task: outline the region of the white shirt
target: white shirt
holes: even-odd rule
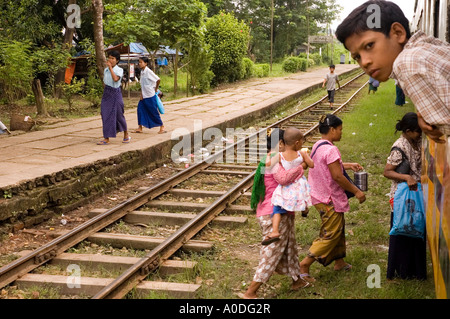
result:
[[[161,79],[151,70],[147,67],[144,67],[146,68],[141,72],[141,78],[140,80],[143,98],[150,98],[154,96],[155,92],[156,82]]]

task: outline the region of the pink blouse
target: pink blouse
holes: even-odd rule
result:
[[[333,179],[330,171],[328,165],[338,160],[342,167],[343,167],[341,156],[338,148],[330,143],[319,147],[313,157],[314,168],[309,168],[308,179],[311,189],[311,193],[312,204],[315,205],[320,203],[329,204],[332,202],[336,212],[345,212],[349,211],[349,206],[348,199],[343,188],[335,181]],[[324,139],[317,141],[313,147],[311,154],[313,153],[319,144],[325,141]]]

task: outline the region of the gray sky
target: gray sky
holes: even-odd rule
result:
[[[343,9],[340,14],[340,17],[332,23],[331,28],[336,31],[337,26],[357,7],[362,4],[368,0],[337,0],[336,3],[340,5]],[[411,22],[414,14],[414,8],[415,0],[390,0],[397,4],[401,8],[405,15],[407,19]]]

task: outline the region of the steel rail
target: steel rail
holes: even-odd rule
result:
[[[155,270],[166,260],[189,240],[193,237],[225,209],[229,205],[241,196],[252,185],[255,172],[253,172],[208,207],[174,233],[133,266],[127,269],[124,273],[94,296],[93,299],[118,299],[122,298],[140,282],[146,278],[149,273]]]
[[[368,84],[368,80],[364,85],[359,88],[350,98],[339,107],[331,113],[334,114],[335,114],[342,110],[363,88]],[[307,131],[306,130],[305,135],[312,133],[312,132],[318,128],[319,124],[320,123],[318,123],[313,126]]]
[[[211,165],[204,161],[178,173],[140,193],[128,199],[122,203],[87,221],[68,232],[58,237],[50,242],[26,255],[0,268],[0,287],[4,287],[20,277],[50,260],[59,254],[72,247],[88,237],[93,233],[97,232],[123,217],[128,213],[138,208],[154,198],[169,190],[185,180]]]

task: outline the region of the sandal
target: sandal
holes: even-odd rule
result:
[[[97,145],[108,145],[109,143],[109,141],[101,140],[103,141],[98,142]]]
[[[260,243],[263,245],[268,245],[272,243],[280,240],[280,238],[278,237],[272,237],[268,236]]]
[[[316,282],[316,279],[309,275],[309,273],[302,273],[304,274],[300,274],[300,278],[307,282],[312,283]]]
[[[143,133],[143,131],[141,130],[135,130],[134,133]]]
[[[310,282],[300,277],[300,280],[304,283],[303,286],[298,287],[294,288],[294,283],[291,287],[291,290],[296,291],[300,289],[303,289],[308,287],[312,285]]]
[[[123,139],[122,143],[129,143],[131,140],[131,136],[127,137],[129,138]]]
[[[345,265],[345,266],[339,269],[333,269],[336,271],[348,271],[352,269],[352,265],[348,263]]]
[[[168,132],[165,130],[163,131],[159,131],[158,134],[163,134]]]

